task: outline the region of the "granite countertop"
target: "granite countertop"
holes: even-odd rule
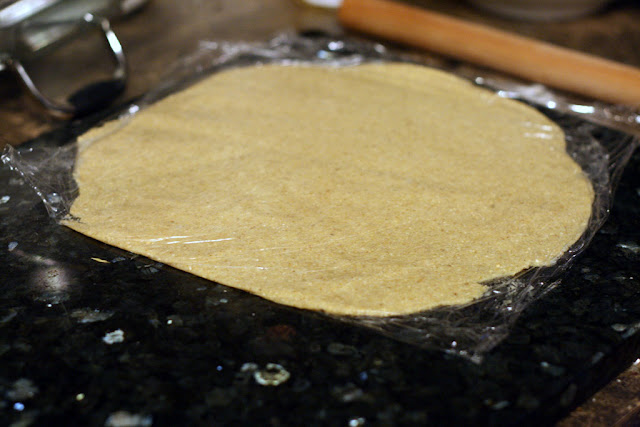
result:
[[[430,424],[537,425],[559,421],[632,364],[640,356],[640,153],[636,151],[623,172],[609,219],[587,249],[561,278],[561,283],[520,315],[509,336],[478,364],[456,356],[419,348],[325,316],[280,306],[247,294],[197,278],[142,257],[101,244],[54,223],[33,191],[5,166],[0,167],[0,251],[3,261],[0,305],[0,423],[4,425],[227,425],[233,423],[265,425],[419,425]],[[330,12],[306,8],[294,1],[248,1],[233,7],[222,1],[209,2],[153,0],[144,11],[114,25],[129,53],[133,80],[122,102],[144,92],[161,80],[163,71],[177,58],[197,48],[198,41],[222,38],[263,39],[282,29],[341,31]],[[460,16],[534,35],[564,45],[591,50],[639,66],[637,47],[640,8],[634,2],[621,2],[601,15],[568,24],[520,25],[479,14],[462,3],[427,1],[420,3]],[[31,145],[63,143],[89,124],[87,120],[64,123],[47,118],[35,109],[8,75],[0,79],[0,133],[5,141],[16,145],[41,134]],[[597,402],[590,402],[562,422],[566,425],[596,418]],[[614,389],[624,383],[630,391],[638,374],[637,367],[612,384]],[[634,416],[630,408],[602,421],[603,425]],[[634,399],[617,405],[638,405]]]

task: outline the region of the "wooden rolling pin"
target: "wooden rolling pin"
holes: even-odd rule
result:
[[[467,22],[440,14],[386,0],[344,0],[338,12],[339,19],[344,26],[372,35],[432,51],[447,56],[506,72],[522,78],[604,101],[640,108],[640,69],[481,25]]]

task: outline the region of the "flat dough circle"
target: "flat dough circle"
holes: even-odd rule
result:
[[[442,305],[468,303],[488,289],[479,283],[515,274],[528,267],[550,264],[583,234],[590,216],[594,190],[580,169],[566,153],[563,133],[555,124],[530,107],[494,95],[446,73],[414,65],[390,63],[341,68],[269,65],[232,69],[217,74],[138,113],[129,125],[81,148],[75,175],[81,191],[70,212],[81,221],[67,221],[66,225],[86,235],[220,283],[245,290],[282,304],[340,314],[381,316],[416,312]],[[96,139],[90,132],[83,141]]]

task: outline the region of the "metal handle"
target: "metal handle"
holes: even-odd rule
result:
[[[55,115],[70,116],[75,117],[85,115],[105,106],[124,90],[126,86],[127,74],[126,58],[120,42],[111,28],[110,23],[107,19],[88,13],[81,18],[87,24],[98,26],[103,33],[109,49],[115,61],[116,66],[111,79],[91,83],[72,94],[67,98],[68,103],[64,104],[54,101],[43,94],[37,87],[20,61],[15,58],[10,58],[4,62],[16,72],[29,91],[48,111]],[[73,24],[73,22],[66,21],[41,23],[37,25],[58,25]]]

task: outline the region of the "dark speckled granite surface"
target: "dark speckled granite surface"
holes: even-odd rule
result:
[[[263,425],[416,425],[431,424],[536,425],[558,419],[634,361],[640,352],[640,153],[634,154],[621,180],[610,218],[586,251],[562,278],[563,283],[525,311],[506,340],[486,356],[482,364],[400,343],[365,329],[330,320],[323,316],[283,307],[239,291],[214,284],[132,254],[103,245],[56,224],[48,216],[40,200],[4,165],[0,171],[0,252],[2,259],[0,305],[0,425],[229,425],[233,423]],[[67,131],[42,138],[50,141],[67,139]]]

